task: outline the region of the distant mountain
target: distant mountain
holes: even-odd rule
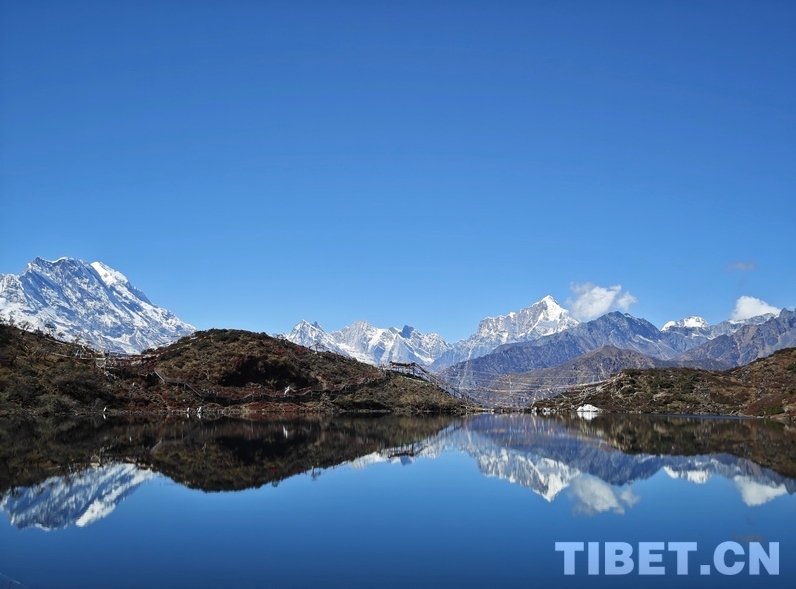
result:
[[[724,364],[727,368],[741,366],[768,355],[780,349],[796,346],[796,312],[785,309],[777,316],[767,315],[762,317],[770,317],[764,323],[744,325],[730,334],[719,336],[697,347],[687,351],[677,357],[679,363],[689,362],[694,364],[712,361]]]
[[[440,370],[459,362],[484,356],[502,345],[513,343],[532,341],[564,331],[578,325],[579,321],[570,316],[569,312],[558,304],[553,297],[548,295],[532,305],[519,311],[495,317],[487,317],[481,321],[475,333],[465,340],[455,343],[451,348],[436,359],[433,366],[434,370]]]
[[[660,330],[647,321],[616,312],[608,314],[586,323],[581,323],[549,295],[528,307],[508,314],[483,319],[474,334],[451,345],[436,334],[423,334],[411,327],[397,328],[377,328],[363,321],[331,333],[325,331],[316,323],[300,322],[284,338],[304,346],[330,351],[375,365],[391,362],[415,362],[435,372],[440,372],[456,386],[465,388],[482,387],[494,379],[508,373],[525,372],[557,366],[604,346],[633,351],[655,360],[672,360],[679,355],[723,335],[728,335],[747,325],[761,324],[775,316],[765,315],[740,321],[726,321],[711,326],[701,317],[690,317],[677,321],[670,321]],[[684,358],[681,364],[714,369],[729,367],[726,363],[709,358],[696,359]],[[635,360],[624,365],[608,362],[619,369],[637,366]],[[513,344],[520,349],[509,350]]]
[[[325,331],[316,323],[300,322],[284,338],[301,345],[328,350],[376,365],[388,362],[414,362],[438,370],[460,361],[483,356],[503,344],[517,342],[530,341],[565,330],[579,323],[549,295],[538,302],[524,309],[501,316],[484,318],[480,323],[476,332],[466,339],[451,345],[436,333],[424,334],[409,326],[402,328],[377,328],[364,321],[331,333]]]
[[[488,355],[455,365],[442,372],[442,376],[453,385],[466,390],[484,387],[501,375],[524,372],[557,366],[604,346],[609,346],[664,360],[674,358],[678,353],[668,342],[664,334],[648,321],[617,312],[611,312],[587,323],[582,323],[567,330],[532,341],[501,346]]]
[[[289,334],[281,334],[281,337],[296,344],[319,351],[330,351],[345,356],[350,357],[351,355],[338,344],[331,335],[324,330],[317,322],[310,323],[306,321],[302,320],[293,329]]]
[[[661,331],[647,321],[617,312],[609,313],[591,321],[534,341],[501,346],[485,356],[455,365],[442,372],[443,378],[456,387],[464,390],[483,389],[507,390],[510,373],[512,382],[509,389],[516,393],[516,382],[535,383],[535,387],[525,392],[553,392],[561,389],[557,384],[582,384],[599,380],[625,368],[647,368],[669,366],[695,367],[711,370],[723,370],[748,362],[794,343],[796,336],[787,318],[791,312],[784,311],[779,317],[771,314],[735,322],[726,321],[711,327],[701,318],[693,317],[677,322],[668,322]],[[606,346],[635,353],[646,358],[615,353],[584,356]]]
[[[165,345],[193,332],[194,328],[180,320],[171,312],[156,306],[140,291],[130,284],[124,275],[100,262],[88,263],[72,258],[61,258],[53,262],[36,257],[20,275],[0,275],[0,318],[13,321],[17,325],[48,332],[61,339],[70,340],[78,338],[95,348],[134,354],[145,349]]]
[[[288,334],[282,337],[292,342],[308,347],[335,352],[369,364],[376,365],[392,362],[414,362],[427,366],[451,347],[437,334],[423,334],[409,325],[400,328],[377,328],[364,321],[357,322],[343,329],[330,333],[324,331],[317,323],[311,324],[303,320]]]
[[[727,320],[712,326],[700,317],[690,317],[677,321],[671,321],[666,323],[661,330],[666,336],[668,341],[673,348],[682,352],[694,348],[722,335],[728,335],[747,325],[756,325],[761,324],[777,316],[774,314],[767,314],[736,321]]]
[[[671,362],[653,358],[631,350],[620,349],[613,346],[604,346],[557,366],[519,373],[509,374],[499,377],[488,384],[489,389],[507,394],[525,393],[529,401],[562,391],[577,385],[601,381],[626,368],[641,369],[670,366]]]

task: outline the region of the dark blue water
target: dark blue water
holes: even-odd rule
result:
[[[13,581],[30,588],[91,587],[530,587],[553,584],[565,587],[724,587],[792,587],[796,581],[796,443],[783,427],[754,421],[600,417],[589,421],[487,415],[464,420],[377,419],[159,424],[91,424],[46,437],[40,424],[26,426],[14,448],[0,451],[5,523],[0,524],[0,585]],[[634,548],[633,573],[607,576],[601,553],[598,574],[589,576],[586,552],[575,554],[575,575],[564,575],[564,553],[555,551],[555,542],[597,542],[602,553],[606,542],[626,542]],[[689,554],[688,575],[677,575],[676,553],[658,550],[664,575],[639,576],[638,542],[696,542],[698,550]],[[742,572],[734,576],[721,575],[712,563],[714,548],[730,540],[744,549]],[[749,574],[749,542],[757,542],[770,554],[772,541],[779,543],[779,574]],[[712,566],[710,575],[699,574],[703,563]]]

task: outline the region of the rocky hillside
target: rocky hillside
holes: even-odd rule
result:
[[[603,411],[624,412],[684,414],[707,414],[768,416],[790,421],[796,418],[796,348],[787,348],[744,366],[721,372],[685,368],[627,369],[603,383],[581,387],[561,395],[536,402],[533,408],[540,410],[570,411],[589,403]]]
[[[308,412],[363,411],[391,412],[460,411],[466,406],[458,399],[426,381],[389,372],[331,353],[322,353],[262,334],[233,330],[211,330],[197,333],[145,355],[126,357],[103,356],[88,348],[58,341],[42,333],[30,333],[8,325],[0,325],[0,413],[29,412],[38,413],[139,411],[220,411],[237,413],[258,412]]]
[[[625,369],[638,369],[661,368],[679,366],[693,367],[720,371],[727,367],[722,363],[708,358],[698,361],[661,360],[632,351],[609,346],[604,346],[567,362],[553,367],[500,376],[489,383],[486,388],[496,394],[509,391],[513,394],[522,393],[530,403],[533,399],[541,399],[570,389],[574,386],[603,381]]]

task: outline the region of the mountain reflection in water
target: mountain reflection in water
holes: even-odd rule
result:
[[[273,484],[303,473],[315,476],[345,463],[355,470],[386,462],[408,464],[419,458],[434,458],[447,451],[463,452],[472,457],[481,473],[528,488],[551,503],[565,490],[579,513],[624,512],[640,500],[632,485],[660,472],[701,485],[717,475],[733,482],[746,506],[758,506],[796,490],[796,442],[794,434],[779,424],[755,420],[702,419],[603,415],[588,421],[575,418],[552,419],[525,415],[483,415],[465,419],[438,417],[321,418],[257,421],[234,420],[127,423],[112,422],[53,424],[35,421],[0,423],[0,506],[15,527],[52,529],[87,525],[111,514],[117,504],[159,473],[182,485],[206,491],[233,491]]]

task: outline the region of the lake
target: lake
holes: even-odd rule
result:
[[[796,576],[796,432],[776,423],[754,420],[599,415],[591,419],[488,414],[471,417],[325,417],[247,421],[233,419],[150,421],[102,419],[81,422],[30,420],[0,422],[0,507],[6,516],[0,524],[0,587],[55,588],[207,587],[464,588],[560,586],[569,587],[794,587]]]

